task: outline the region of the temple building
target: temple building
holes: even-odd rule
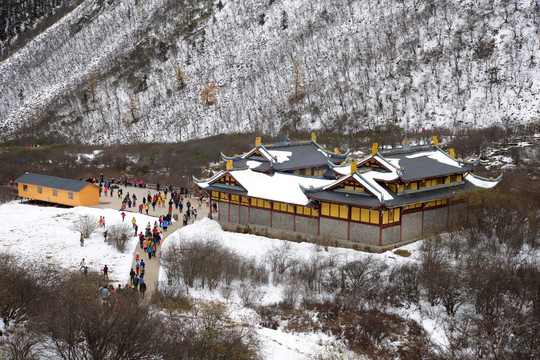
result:
[[[456,159],[453,149],[448,153],[439,148],[436,136],[432,145],[411,147],[406,141],[401,148],[381,152],[375,143],[370,155],[359,161],[347,161],[349,153],[340,154],[337,148],[331,153],[318,145],[314,133],[310,141],[294,142],[287,140],[283,143],[262,145],[258,137],[255,148],[245,154],[233,157],[222,156],[227,162],[226,169],[206,180],[194,179],[200,189],[210,194],[212,217],[218,221],[224,229],[235,230],[248,226],[252,231],[283,239],[329,242],[345,246],[366,245],[379,249],[395,246],[439,232],[449,230],[466,220],[468,209],[467,193],[480,189],[491,188],[501,180],[481,178],[472,173],[479,160]]]

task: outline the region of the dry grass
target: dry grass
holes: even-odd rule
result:
[[[411,255],[411,254],[408,250],[398,249],[394,251],[394,254],[404,257],[410,257]]]

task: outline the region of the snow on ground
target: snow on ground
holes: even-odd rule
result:
[[[170,247],[183,241],[207,239],[211,241],[216,241],[245,257],[255,259],[260,263],[265,261],[268,253],[287,244],[289,248],[287,250],[292,258],[302,261],[317,256],[321,258],[333,258],[337,265],[348,262],[374,256],[380,261],[393,265],[399,262],[415,261],[415,254],[419,246],[419,242],[407,245],[401,248],[412,252],[411,257],[405,258],[390,252],[379,254],[371,254],[350,249],[329,247],[325,250],[322,246],[305,242],[301,243],[291,242],[248,234],[241,234],[223,231],[218,223],[207,218],[203,218],[198,222],[180,229],[168,236],[162,247],[162,251],[166,251]],[[279,328],[275,330],[257,327],[257,332],[262,342],[263,358],[267,360],[296,359],[308,359],[320,354],[326,354],[329,348],[343,348],[342,344],[331,336],[319,333],[297,333],[285,331]],[[204,289],[189,289],[190,296],[201,299],[222,301],[228,303],[229,308],[235,309],[236,316],[241,313],[241,320],[253,323],[257,316],[253,311],[242,307],[240,299],[235,295],[225,297],[219,290],[211,291]],[[268,284],[257,289],[261,294],[260,305],[266,305],[272,304],[282,300],[282,285],[275,286]],[[160,268],[159,283],[167,283],[167,277],[164,269]]]
[[[85,207],[66,208],[46,207],[15,202],[0,205],[0,212],[2,219],[0,223],[0,252],[6,252],[22,258],[24,261],[41,262],[54,265],[66,269],[77,270],[83,257],[90,271],[100,271],[104,264],[108,266],[110,279],[121,283],[128,283],[133,251],[137,243],[137,237],[132,237],[124,253],[120,253],[113,247],[105,243],[101,230],[94,232],[89,238],[84,240],[84,246],[80,247],[80,233],[75,230],[74,226],[80,216],[88,215],[95,217],[97,223],[99,216],[104,216],[106,220],[106,227],[121,223],[122,219],[119,211],[111,209],[97,209]],[[125,220],[129,224],[134,216],[140,229],[149,222],[153,223],[156,218],[140,214],[128,213]]]
[[[262,351],[262,355],[264,359],[311,359],[317,355],[324,355],[328,348],[338,348],[342,349],[343,345],[336,341],[333,337],[320,333],[288,333],[278,330],[274,330],[266,328],[259,328],[258,333],[264,344]]]
[[[122,222],[119,211],[112,209],[99,209],[83,207],[68,208],[45,207],[15,202],[0,205],[1,218],[0,225],[0,252],[7,252],[18,256],[25,261],[33,261],[53,264],[67,270],[77,271],[80,261],[84,257],[91,271],[99,271],[106,263],[110,269],[110,278],[122,283],[128,282],[133,252],[137,242],[137,237],[132,237],[127,249],[123,254],[104,243],[101,230],[92,234],[82,248],[79,242],[80,234],[72,228],[79,216],[88,215],[96,217],[105,216],[107,227]],[[338,264],[374,256],[382,262],[393,264],[400,262],[415,261],[415,254],[420,242],[401,247],[413,253],[409,258],[400,257],[391,252],[380,254],[370,254],[349,249],[328,247],[327,251],[321,246],[315,244],[290,242],[253,235],[232,233],[223,231],[217,222],[204,217],[198,222],[180,229],[169,235],[163,245],[162,251],[176,243],[190,239],[209,239],[219,242],[246,257],[264,261],[269,252],[287,243],[289,252],[295,259],[306,260],[318,255],[321,259],[332,257]],[[263,358],[267,360],[302,360],[331,354],[335,351],[342,352],[344,345],[331,336],[320,333],[301,333],[287,332],[280,328],[274,330],[260,327],[257,323],[258,315],[251,309],[245,308],[236,294],[226,297],[219,291],[196,290],[190,289],[190,295],[197,299],[222,301],[228,304],[233,321],[253,324],[261,341]],[[269,284],[259,288],[262,304],[271,304],[282,300],[282,287]],[[129,223],[134,215],[140,228],[149,221],[153,223],[156,219],[145,215],[128,213],[125,221]],[[166,281],[166,274],[160,269],[159,282]]]
[[[264,261],[268,253],[274,249],[282,246],[286,242],[290,247],[288,250],[291,256],[298,260],[307,260],[316,255],[323,257],[338,259],[343,262],[347,262],[374,256],[382,261],[394,264],[399,261],[409,262],[414,256],[407,258],[397,256],[391,252],[387,252],[380,254],[372,254],[345,248],[328,247],[326,252],[321,245],[303,242],[301,243],[292,242],[260,236],[248,234],[242,234],[223,231],[218,223],[207,218],[203,218],[195,223],[186,227],[179,229],[167,237],[167,241],[163,245],[163,251],[174,244],[182,241],[205,238],[219,241],[223,244],[241,255],[250,258],[255,258],[260,261]],[[414,243],[401,247],[413,253],[416,249],[419,243]],[[162,269],[160,269],[160,279],[165,279],[166,275]]]

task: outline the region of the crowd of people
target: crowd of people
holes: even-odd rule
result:
[[[139,244],[140,248],[143,252],[148,254],[148,261],[156,257],[158,249],[162,242],[162,234],[161,229],[164,229],[166,223],[162,222],[160,216],[160,223],[155,221],[153,227],[149,221],[143,234],[142,230],[138,235],[139,239]],[[147,286],[144,280],[146,269],[146,264],[138,251],[136,252],[135,259],[135,269],[131,268],[130,274],[130,285],[132,290],[140,293],[141,298],[144,298]]]
[[[98,178],[88,179],[100,186],[100,196],[116,197],[122,200],[119,210],[123,222],[128,221],[130,216],[126,219],[128,211],[149,215],[150,207],[154,213],[163,209],[164,215],[160,215],[153,225],[149,222],[144,230],[139,232],[139,227],[134,216],[131,220],[135,236],[139,239],[140,252],[136,253],[134,266],[129,273],[130,277],[129,283],[124,286],[120,285],[115,289],[111,284],[104,285],[101,291],[102,301],[108,301],[109,297],[118,294],[128,295],[133,299],[144,298],[148,286],[145,282],[146,264],[143,257],[150,261],[156,258],[158,250],[163,240],[163,232],[166,232],[173,221],[173,211],[176,209],[181,216],[184,226],[197,219],[197,205],[192,204],[189,198],[185,198],[181,192],[175,190],[172,185],[163,186],[158,182],[155,187],[155,191],[151,191],[147,184],[141,180],[117,179],[113,178],[106,181],[102,175]],[[142,195],[140,190],[136,193],[132,190],[130,194],[128,186],[149,189],[146,195]],[[108,269],[106,264],[101,270],[104,280],[108,282]],[[105,216],[100,216],[98,226],[105,228]],[[198,207],[200,210],[204,200],[203,194],[198,197]],[[81,269],[86,273],[88,268],[82,260]],[[176,214],[174,220],[178,219]]]
[[[140,287],[142,290],[138,291],[132,287],[131,289],[127,286],[124,287],[120,284],[118,284],[116,289],[112,284],[104,285],[101,291],[101,299],[104,304],[108,303],[111,297],[117,296],[121,297],[125,300],[131,301],[133,303],[137,303],[141,297],[143,297],[146,290],[146,285],[144,281]]]

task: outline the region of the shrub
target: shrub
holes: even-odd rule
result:
[[[290,249],[291,249],[291,243],[284,241],[280,247],[275,247],[269,252],[267,256],[267,260],[270,265],[272,271],[282,275],[285,271],[296,263],[296,260],[292,257]]]
[[[129,240],[133,231],[132,226],[126,223],[116,225],[112,225],[108,230],[107,243],[115,247],[118,251],[123,252],[125,251]]]
[[[210,241],[203,242],[191,241],[185,241],[178,245],[172,246],[166,251],[162,253],[161,261],[169,279],[183,282],[186,287],[206,287],[210,290],[216,289],[222,283],[229,285],[235,280],[255,279],[258,282],[266,282],[268,277],[264,268],[259,266],[252,260],[246,259],[225,247],[219,243]]]
[[[104,303],[97,301],[102,280],[73,273],[56,286],[54,295],[42,306],[43,314],[40,318],[40,331],[50,339],[51,346],[47,353],[53,352],[55,358],[83,359],[87,358],[98,359],[147,359],[155,355],[161,345],[153,336],[141,336],[141,334],[149,334],[162,333],[160,320],[157,315],[152,314],[147,306],[139,306],[136,301],[128,301],[130,293],[114,293],[109,296],[108,302]]]
[[[255,309],[261,318],[260,323],[261,326],[275,330],[279,327],[280,315],[279,317],[280,312],[276,306],[277,305],[271,305],[269,306],[260,306]]]
[[[239,295],[241,300],[244,307],[248,307],[250,308],[254,307],[261,297],[261,295],[257,290],[256,288],[247,286],[241,286],[239,292],[238,296]]]
[[[11,321],[17,322],[26,319],[26,317],[37,314],[41,311],[41,303],[51,295],[52,289],[52,285],[60,281],[60,274],[56,269],[42,266],[38,264],[22,264],[14,256],[7,254],[0,254],[0,287],[2,294],[0,297],[0,316],[8,327]]]
[[[258,359],[259,343],[253,332],[252,328],[233,322],[229,317],[226,309],[222,304],[215,302],[197,304],[192,311],[193,316],[188,319],[178,316],[172,313],[167,316],[164,321],[166,328],[160,335],[162,342],[160,352],[160,358],[169,359],[235,359],[239,360],[248,359]],[[154,338],[152,335],[147,338]]]
[[[411,255],[411,254],[408,250],[400,249],[396,249],[393,253],[399,256],[406,257],[410,257]]]
[[[165,309],[170,312],[186,312],[191,310],[193,306],[192,300],[181,287],[171,287],[156,288],[152,296],[152,302],[157,305],[159,305]]]
[[[0,187],[0,204],[9,202],[10,201],[15,200],[17,197],[17,192],[16,187],[9,187],[11,188],[5,187]]]

